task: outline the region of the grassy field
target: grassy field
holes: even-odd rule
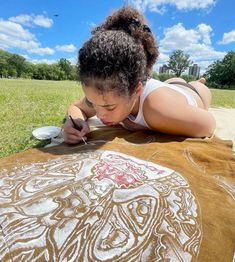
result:
[[[212,93],[212,107],[222,107],[231,108],[235,108],[235,90],[230,90],[210,89]]]
[[[6,156],[32,147],[40,147],[45,145],[48,141],[41,142],[32,136],[32,130],[38,127],[49,125],[61,126],[69,104],[77,98],[82,95],[81,87],[78,82],[62,81],[49,81],[27,80],[18,79],[12,80],[4,79],[0,79],[0,116],[1,128],[0,137],[0,157]]]
[[[78,82],[64,81],[44,81],[16,79],[0,79],[0,113],[1,129],[0,136],[0,158],[32,147],[42,147],[50,141],[38,141],[32,136],[32,132],[35,128],[47,125],[61,126],[68,106],[74,100],[82,95],[81,87]],[[224,90],[212,89],[213,97],[213,107],[230,107],[235,108],[235,90]]]

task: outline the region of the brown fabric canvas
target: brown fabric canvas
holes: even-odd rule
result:
[[[145,261],[233,261],[235,248],[235,163],[230,141],[223,141],[216,138],[210,140],[192,139],[156,134],[149,132],[137,132],[133,133],[120,129],[103,129],[90,133],[87,145],[68,146],[63,144],[54,148],[28,150],[0,160],[0,261]]]

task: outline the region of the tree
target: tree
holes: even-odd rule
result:
[[[228,86],[229,88],[233,85],[235,85],[235,52],[233,51],[229,51],[221,61],[219,60],[216,61],[208,67],[208,69],[206,73],[207,79],[210,83],[216,87],[223,87]]]
[[[159,80],[159,77],[157,72],[155,71],[153,71],[151,77],[155,79]]]
[[[65,77],[66,80],[71,78],[72,70],[72,66],[70,61],[64,58],[61,58],[58,63],[58,65],[61,69],[62,70],[64,71]]]
[[[51,80],[78,80],[79,75],[78,74],[76,65],[72,65],[70,61],[62,57],[57,63],[53,64],[34,64],[31,62],[27,61],[24,57],[17,54],[13,54],[4,50],[0,50],[0,78],[5,77],[21,77],[30,79]]]
[[[183,54],[185,53],[181,50],[175,50],[170,57],[168,62],[167,67],[174,72],[177,77],[179,77],[192,63],[192,61],[190,61],[189,56],[188,54]]]
[[[70,80],[73,80],[80,81],[80,80],[77,68],[75,65],[71,65],[72,69],[71,68]]]
[[[35,68],[35,65],[33,63],[26,61],[25,64],[24,70],[22,74],[21,75],[22,78],[32,79]]]
[[[2,50],[0,50],[0,77],[8,77],[9,74],[8,73],[9,67],[8,60],[11,56],[12,54],[6,51]]]
[[[24,72],[26,59],[22,56],[15,54],[14,54],[10,56],[8,60],[9,65],[13,68],[11,69],[15,69],[17,73],[17,77],[21,77],[21,74]]]
[[[48,79],[48,75],[49,65],[47,64],[42,63],[40,64],[35,64],[35,68],[33,74],[33,79],[44,80],[50,80]]]

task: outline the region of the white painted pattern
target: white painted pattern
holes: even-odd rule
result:
[[[0,222],[3,232],[0,236],[0,261],[9,260],[9,252],[12,261],[125,261],[192,261],[198,256],[202,235],[198,204],[185,178],[171,169],[123,154],[111,151],[98,151],[86,151],[61,157],[41,163],[35,163],[25,166],[19,166],[10,171],[2,170],[0,174]]]
[[[225,177],[218,175],[214,175],[213,177],[218,185],[222,187],[233,199],[234,201],[235,199],[235,184],[229,181]]]

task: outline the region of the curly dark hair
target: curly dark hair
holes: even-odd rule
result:
[[[158,49],[154,37],[149,28],[145,23],[144,16],[131,6],[126,6],[114,12],[111,16],[108,16],[104,23],[97,27],[92,32],[92,36],[83,46],[79,51],[78,60],[78,68],[81,81],[84,86],[93,86],[102,93],[109,91],[114,91],[119,95],[131,95],[134,91],[140,80],[144,85],[150,75],[152,68],[158,56]]]

